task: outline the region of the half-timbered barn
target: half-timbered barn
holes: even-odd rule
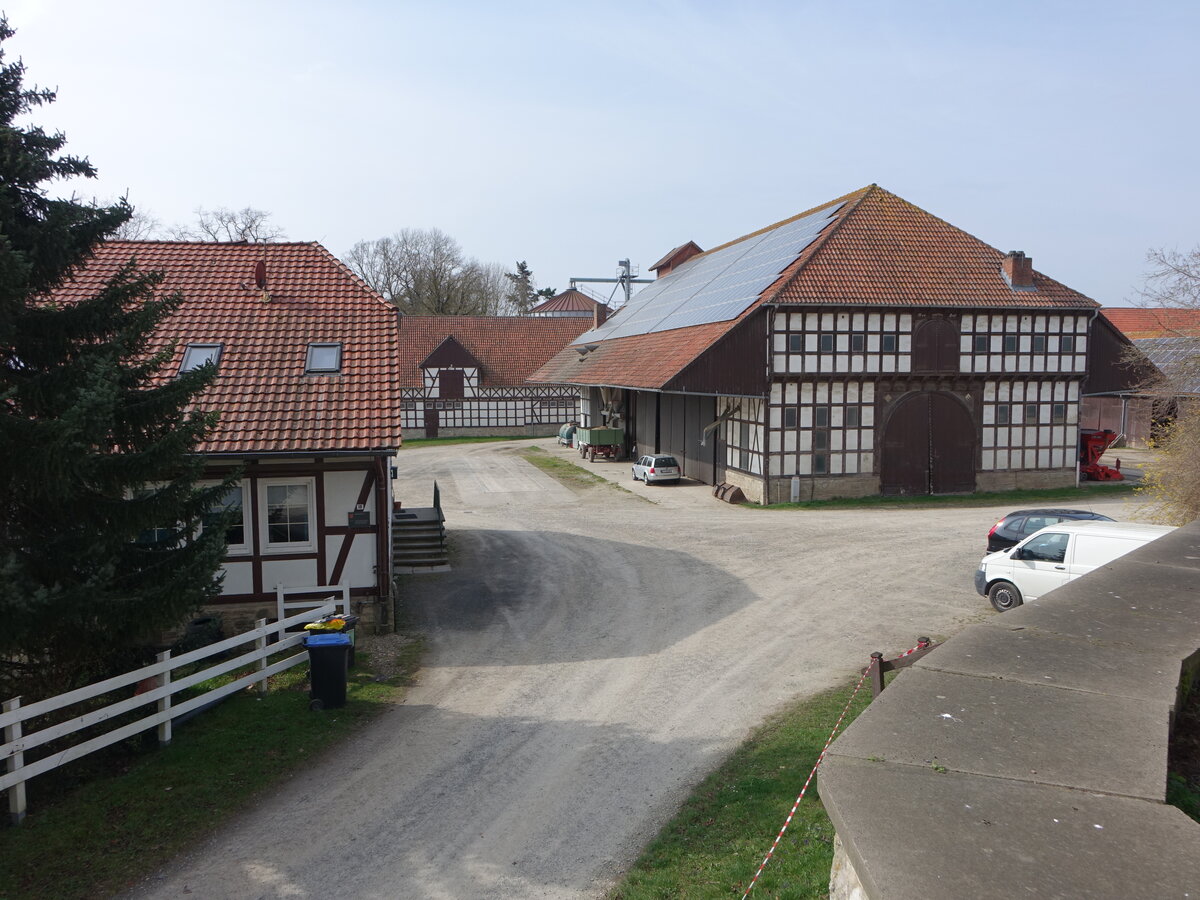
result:
[[[554,434],[562,424],[578,417],[579,389],[559,384],[527,385],[526,378],[597,322],[594,317],[529,317],[403,316],[399,323],[400,396],[405,434],[412,436],[524,435],[543,436]]]
[[[206,475],[215,481],[238,469],[242,478],[224,499],[235,519],[226,532],[227,554],[223,564],[222,613],[236,620],[275,615],[277,589],[346,587],[360,610],[390,598],[391,460],[401,443],[396,315],[394,309],[318,243],[220,243],[115,241],[100,246],[89,264],[60,293],[66,298],[91,295],[132,257],[141,269],[164,272],[163,292],[181,291],[185,301],[157,330],[150,350],[175,347],[163,378],[211,362],[217,366],[216,381],[201,398],[201,407],[219,412],[218,428],[199,449],[207,459]]]
[[[1033,269],[1024,252],[1003,253],[874,184],[706,252],[692,241],[675,248],[656,265],[657,278],[603,325],[581,335],[532,377],[533,382],[574,384],[583,390],[583,425],[620,421],[638,452],[668,452],[680,459],[686,476],[708,483],[732,485],[756,502],[876,494],[919,494],[1075,484],[1079,405],[1096,302]]]

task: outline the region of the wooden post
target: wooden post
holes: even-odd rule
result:
[[[157,734],[160,746],[168,745],[172,739],[172,721],[169,715],[172,701],[170,692],[166,694],[157,701],[157,709],[160,714],[168,714],[166,719],[158,725]],[[169,687],[171,682],[171,671],[168,667],[156,679],[158,688]],[[158,663],[166,663],[170,661],[171,655],[169,650],[158,653],[157,658]]]
[[[257,663],[257,667],[260,672],[267,667],[267,635],[264,633],[257,638],[255,643],[257,651],[260,655]],[[257,691],[260,698],[264,698],[267,694],[267,683],[265,677],[257,683]],[[256,620],[255,627],[259,629],[265,628],[267,621],[265,618]]]
[[[871,653],[870,675],[873,693],[873,697],[878,697],[884,688],[883,655],[879,650]]]
[[[8,796],[10,819],[13,825],[20,825],[26,817],[26,790],[25,783],[21,781],[8,788]],[[4,728],[4,742],[9,743],[19,740],[22,736],[22,723],[18,721]],[[9,757],[7,768],[10,773],[15,772],[23,767],[23,751],[17,751]],[[2,709],[5,714],[19,709],[22,699],[19,697],[3,703]]]

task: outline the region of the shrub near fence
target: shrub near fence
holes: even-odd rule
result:
[[[4,742],[0,747],[0,758],[5,764],[0,780],[0,790],[8,790],[10,817],[18,825],[26,815],[25,781],[144,731],[156,729],[160,744],[170,743],[173,720],[193,713],[255,683],[265,693],[267,678],[308,660],[304,651],[268,665],[268,657],[301,645],[304,635],[286,631],[338,610],[335,604],[326,604],[268,625],[260,619],[255,629],[208,646],[173,657],[169,651],[159,654],[157,662],[139,669],[23,707],[18,697],[4,703],[0,718]],[[154,688],[25,735],[23,723],[141,683],[153,678]],[[26,752],[112,720],[120,720],[131,711],[153,704],[154,713],[27,764],[24,759]],[[201,683],[250,666],[256,670],[173,706],[172,697]],[[251,642],[253,649],[173,680],[173,671],[213,657],[220,657]]]

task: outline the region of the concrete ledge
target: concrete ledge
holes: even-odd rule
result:
[[[1200,825],[1164,803],[1170,722],[1177,707],[1182,672],[1190,679],[1200,656],[1200,523],[1191,524],[1034,602],[966,630],[904,672],[835,742],[819,773],[819,790],[859,884],[870,898],[1101,897],[1200,897]],[[848,866],[841,865],[838,876],[844,884]]]

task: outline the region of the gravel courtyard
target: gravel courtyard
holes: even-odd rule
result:
[[[988,528],[1008,507],[898,510],[761,511],[720,504],[703,485],[649,486],[631,481],[628,462],[582,463],[574,452],[544,440],[402,449],[398,493],[407,506],[428,506],[436,478],[447,518],[454,570],[447,574],[402,577],[403,596],[414,622],[430,639],[425,668],[405,703],[386,712],[362,737],[245,814],[220,836],[148,881],[137,897],[592,898],[601,896],[701,778],[771,712],[791,698],[846,682],[876,649],[892,656],[925,634],[941,638],[992,612],[970,583]],[[567,487],[523,460],[519,450],[538,446],[617,482],[583,489]],[[1099,500],[1093,507],[1118,519],[1127,515],[1124,499]]]

